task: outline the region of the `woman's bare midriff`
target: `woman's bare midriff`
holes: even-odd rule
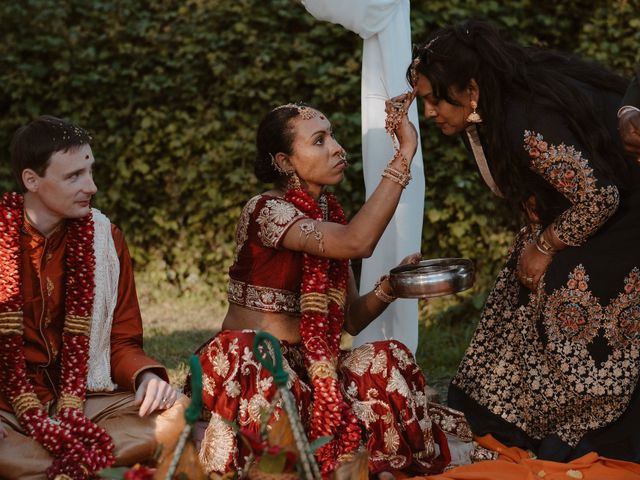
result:
[[[299,331],[300,317],[293,315],[281,313],[274,313],[254,311],[231,303],[222,325],[222,330],[241,330],[245,329],[265,331],[273,335],[277,338],[293,344],[300,342],[300,335]]]

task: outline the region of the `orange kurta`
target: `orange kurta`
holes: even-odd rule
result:
[[[21,273],[24,304],[24,341],[28,375],[41,402],[49,402],[57,396],[60,372],[60,353],[62,349],[62,334],[64,322],[64,294],[65,286],[64,263],[67,232],[63,224],[46,239],[25,220],[21,236],[22,258]],[[144,370],[151,369],[162,378],[168,381],[166,370],[161,364],[147,356],[142,349],[142,325],[130,256],[122,232],[112,224],[112,234],[120,264],[120,271],[117,304],[114,313],[111,337],[111,377],[121,390],[135,391],[136,376]],[[12,408],[0,392],[0,409],[11,412]]]

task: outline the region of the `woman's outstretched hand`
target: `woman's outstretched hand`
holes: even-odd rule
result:
[[[408,119],[408,111],[411,104],[415,98],[417,91],[415,88],[412,92],[408,92],[390,99],[385,102],[385,111],[387,115],[386,123],[387,129],[392,131],[398,140],[400,149],[409,154],[411,159],[414,156],[418,145],[418,136],[416,128]]]

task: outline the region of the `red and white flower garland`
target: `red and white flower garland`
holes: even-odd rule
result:
[[[347,260],[333,260],[304,253],[304,258],[301,291],[301,316],[300,331],[308,369],[314,391],[314,398],[309,436],[311,440],[324,436],[333,436],[333,440],[322,447],[315,453],[320,464],[323,476],[328,476],[337,466],[340,460],[345,458],[359,447],[361,440],[361,431],[353,411],[343,398],[336,370],[339,352],[340,338],[344,320],[344,304],[346,297],[349,270]],[[289,189],[284,197],[311,219],[322,221],[322,210],[309,193],[301,189]],[[329,221],[342,224],[347,224],[343,210],[333,194],[325,193],[328,203]]]
[[[83,218],[67,221],[67,229],[65,271],[66,275],[65,316],[61,364],[60,394],[57,405],[55,419],[50,418],[35,393],[34,387],[28,380],[23,337],[23,300],[21,290],[21,257],[20,234],[23,218],[23,200],[21,195],[14,193],[4,193],[0,207],[0,370],[2,376],[1,388],[4,396],[12,404],[16,416],[27,433],[49,451],[55,460],[47,470],[47,477],[54,480],[57,476],[74,479],[87,479],[101,469],[112,465],[114,461],[112,440],[106,431],[86,418],[83,412],[88,368],[89,332],[94,296],[95,255],[93,249],[94,227],[91,213]]]

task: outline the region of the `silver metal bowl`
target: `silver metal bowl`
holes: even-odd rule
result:
[[[474,282],[475,273],[473,261],[463,258],[441,258],[424,260],[416,264],[399,266],[390,271],[389,281],[396,295],[401,298],[429,298],[447,295],[463,291],[471,287]]]

